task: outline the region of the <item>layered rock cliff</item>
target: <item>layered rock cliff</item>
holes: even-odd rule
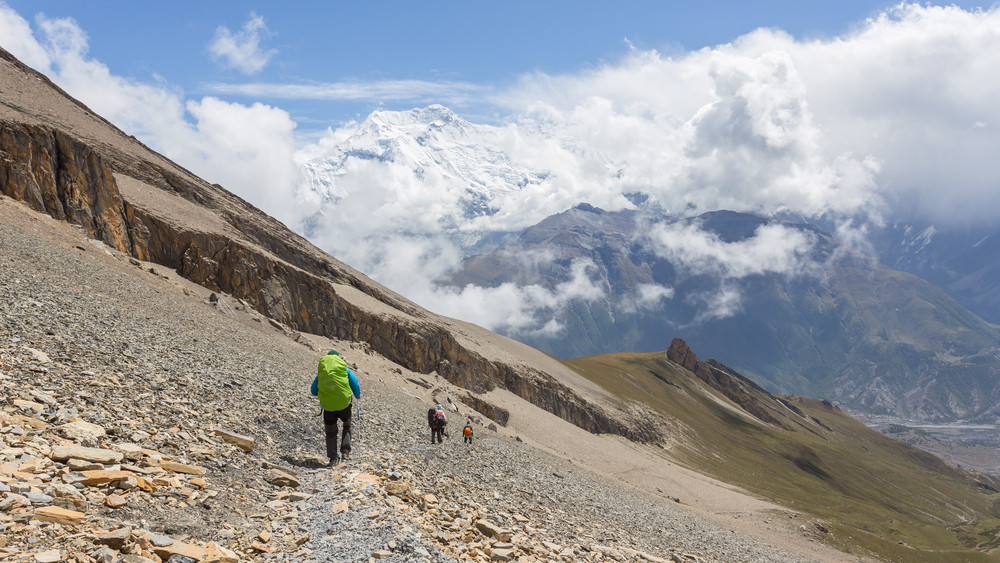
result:
[[[43,77],[0,49],[0,71],[3,75],[3,111],[0,115],[0,191],[35,210],[81,226],[90,237],[138,259],[158,263],[201,285],[246,301],[262,314],[299,331],[368,343],[372,349],[406,368],[423,373],[436,372],[452,382],[478,394],[501,387],[589,431],[597,433],[613,433],[648,442],[660,441],[656,424],[630,409],[596,405],[553,375],[517,361],[484,356],[470,339],[457,334],[453,321],[434,316],[323,253],[273,219],[217,185],[210,185],[98,118]],[[29,107],[34,99],[47,99],[46,112]],[[205,214],[204,225],[189,218]]]

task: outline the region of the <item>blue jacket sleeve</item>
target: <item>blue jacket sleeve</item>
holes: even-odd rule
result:
[[[361,394],[360,387],[357,379],[354,373],[348,367],[347,371],[349,376],[349,380],[350,386],[355,397],[360,398]]]
[[[318,374],[312,383],[311,387],[310,392],[312,396],[318,396]]]

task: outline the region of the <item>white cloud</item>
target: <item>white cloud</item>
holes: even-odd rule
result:
[[[764,224],[758,227],[750,237],[734,241],[726,241],[714,233],[703,230],[698,222],[656,223],[641,230],[640,242],[659,257],[670,261],[681,277],[708,275],[716,286],[683,296],[685,302],[698,306],[699,310],[692,322],[696,324],[709,320],[729,317],[741,311],[743,295],[738,281],[750,276],[772,274],[789,277],[822,274],[823,264],[817,263],[810,257],[816,243],[815,235],[778,223]],[[654,286],[648,295],[652,298],[666,297],[673,298],[673,291],[658,293]]]
[[[685,300],[691,304],[699,306],[699,311],[690,324],[695,325],[709,321],[723,319],[736,315],[742,311],[743,296],[741,291],[729,283],[724,283],[715,291],[708,291],[698,292],[687,296]]]
[[[623,313],[632,314],[642,311],[656,311],[661,309],[664,305],[664,301],[673,299],[675,295],[675,288],[653,283],[642,283],[637,285],[634,295],[623,295],[617,296],[616,303],[616,310]]]
[[[642,237],[642,242],[659,257],[669,260],[674,266],[689,275],[707,274],[724,279],[741,279],[752,275],[775,274],[790,276],[800,275],[815,271],[815,267],[809,256],[816,242],[814,236],[803,231],[777,223],[764,224],[757,228],[752,236],[741,240],[730,242],[724,240],[714,233],[703,230],[698,223],[666,223],[652,224]]]
[[[27,21],[5,6],[0,5],[0,30],[10,30],[15,41],[8,43],[4,34],[4,45],[17,57],[33,61],[32,67],[43,70],[59,86],[119,127],[209,181],[220,184],[281,220],[292,224],[300,212],[296,207],[292,195],[299,176],[293,157],[295,148],[292,132],[296,125],[285,110],[257,103],[247,106],[224,102],[210,96],[199,100],[186,100],[182,92],[168,84],[144,82],[115,75],[103,63],[87,57],[87,36],[74,20],[68,19],[50,19],[40,15],[36,17],[37,31],[33,32]]]
[[[225,26],[219,26],[208,48],[210,53],[214,59],[220,61],[226,66],[237,70],[245,74],[253,74],[262,70],[276,52],[275,50],[263,50],[261,46],[262,39],[268,35],[268,29],[263,18],[252,12],[247,21],[239,31],[234,33]]]
[[[424,301],[439,304],[435,311],[442,314],[462,319],[512,335],[555,336],[564,329],[557,319],[557,313],[572,301],[594,302],[608,298],[604,289],[590,278],[589,270],[595,267],[590,260],[580,259],[571,264],[569,278],[551,290],[536,284],[519,286],[512,283],[505,283],[497,287],[483,287],[468,285],[458,290],[446,287],[425,288]]]
[[[455,241],[447,236],[422,234],[412,235],[382,230],[369,224],[373,221],[380,224],[387,219],[376,213],[358,221],[350,206],[331,206],[325,211],[312,241],[322,248],[335,248],[333,255],[370,275],[388,287],[401,291],[410,299],[437,313],[457,318],[508,334],[556,335],[564,328],[556,319],[557,312],[572,300],[595,301],[608,298],[606,291],[591,278],[592,261],[579,260],[572,262],[568,278],[551,289],[536,283],[519,284],[507,282],[495,287],[482,287],[469,284],[459,288],[437,282],[458,267],[463,255]]]
[[[482,95],[485,90],[483,86],[464,82],[448,81],[435,82],[420,80],[382,80],[370,82],[343,82],[316,84],[248,83],[241,84],[225,83],[210,83],[205,86],[216,94],[298,100],[354,101],[363,100],[406,101],[418,104],[426,104],[437,103],[449,105],[464,105]]]
[[[675,293],[674,288],[664,286],[656,284],[640,284],[637,288],[637,304],[643,307],[650,308],[654,307],[659,304],[663,299],[672,299]]]
[[[4,3],[0,1],[0,38],[2,38],[2,47],[27,65],[44,74],[49,74],[49,57],[47,52],[36,40],[29,23],[16,12]]]
[[[774,29],[760,29],[724,45],[669,57],[654,51],[633,51],[623,60],[571,75],[528,74],[516,87],[496,95],[495,102],[522,116],[521,122],[541,122],[590,150],[576,152],[575,170],[597,170],[603,163],[616,171],[617,189],[647,191],[673,212],[689,215],[718,208],[765,213],[790,212],[809,216],[866,214],[877,222],[890,205],[904,203],[931,220],[950,222],[993,220],[1000,198],[995,179],[1000,176],[1000,161],[992,156],[1000,142],[1000,133],[985,125],[1000,119],[1000,74],[1000,7],[967,12],[959,8],[901,4],[837,38],[802,41]]]

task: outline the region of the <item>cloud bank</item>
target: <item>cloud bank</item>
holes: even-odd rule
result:
[[[930,220],[943,226],[994,221],[1000,202],[1000,161],[995,155],[1000,139],[1000,7],[969,12],[959,8],[902,3],[834,38],[803,40],[774,29],[757,29],[726,44],[674,55],[634,49],[618,60],[572,74],[527,74],[505,90],[458,82],[393,81],[312,85],[255,83],[211,86],[214,96],[192,99],[170,84],[123,78],[87,55],[87,36],[73,20],[38,17],[34,26],[0,3],[0,33],[4,47],[126,131],[212,182],[217,182],[292,226],[311,220],[314,241],[324,249],[429,308],[506,330],[559,330],[551,315],[563,294],[582,299],[607,299],[580,265],[557,293],[533,285],[440,290],[433,282],[457,266],[464,255],[461,237],[476,231],[516,231],[582,201],[611,210],[631,207],[625,195],[639,193],[681,218],[717,209],[822,218],[847,226],[840,235],[859,238],[865,226],[899,218]],[[223,99],[233,94],[269,96],[273,99],[359,100],[368,97],[470,105],[484,98],[503,115],[484,141],[512,165],[535,175],[489,200],[490,212],[469,218],[462,214],[468,186],[453,175],[421,172],[393,161],[347,161],[330,192],[338,195],[332,204],[301,184],[298,165],[328,153],[358,131],[358,122],[331,129],[317,142],[295,141],[296,124],[286,109],[261,103],[239,104]],[[726,244],[693,227],[674,227],[650,234],[655,249],[695,271],[708,271],[730,281],[755,272],[763,258],[778,272],[791,274],[807,268],[804,250],[811,243],[779,229],[764,229],[744,244]],[[246,73],[259,72],[273,54],[260,46],[268,31],[262,18],[254,14],[237,33],[221,26],[207,48],[221,62]],[[646,287],[637,301],[650,307],[669,299],[704,300],[706,319],[738,311],[740,294],[730,286],[712,297],[674,295],[672,288]]]
[[[967,12],[959,8],[900,4],[841,36],[825,40],[799,40],[777,30],[759,29],[726,44],[673,56],[651,51],[634,51],[622,60],[574,75],[526,75],[515,88],[499,93],[494,100],[519,116],[548,123],[609,161],[620,174],[622,189],[649,191],[674,212],[687,214],[716,209],[772,213],[784,211],[809,215],[862,213],[875,220],[891,205],[908,204],[910,212],[932,221],[951,224],[992,220],[1000,198],[996,185],[1000,162],[990,156],[1000,141],[1000,105],[994,103],[1000,93],[1000,78],[992,69],[1000,68],[1000,7]]]

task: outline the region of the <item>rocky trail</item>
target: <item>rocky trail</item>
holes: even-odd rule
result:
[[[452,439],[432,446],[424,419],[431,397],[451,398],[445,380],[400,369],[358,343],[323,340],[294,333],[261,317],[243,303],[190,284],[155,265],[139,262],[85,238],[80,230],[26,210],[12,200],[0,197],[0,560],[14,562],[283,561],[808,561],[701,517],[682,506],[648,496],[489,428],[490,421],[449,401]],[[327,347],[336,347],[356,369],[362,386],[361,416],[351,460],[334,468],[326,468],[318,403],[307,395],[317,360]],[[472,446],[456,437],[467,416],[473,418],[476,435]]]

